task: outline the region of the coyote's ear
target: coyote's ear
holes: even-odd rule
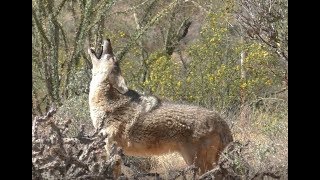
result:
[[[117,63],[118,61],[116,57],[114,56],[109,59],[110,60],[114,63]]]

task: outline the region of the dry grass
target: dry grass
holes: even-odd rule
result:
[[[239,141],[239,142],[244,144],[248,143],[248,147],[247,151],[248,155],[247,159],[250,165],[256,169],[262,169],[271,166],[275,167],[280,166],[287,166],[288,160],[288,110],[287,103],[281,100],[273,99],[271,100],[265,100],[264,105],[259,108],[245,108],[244,113],[246,114],[246,118],[235,121],[234,125],[232,129],[235,140]]]

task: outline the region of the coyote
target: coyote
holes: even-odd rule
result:
[[[103,133],[107,133],[106,144],[106,149],[108,153],[112,146],[121,147],[125,155],[138,156],[142,156],[159,155],[175,151],[181,154],[187,164],[199,167],[201,174],[213,168],[219,157],[220,152],[233,140],[230,129],[225,121],[215,112],[205,108],[189,105],[179,104],[163,101],[154,96],[146,96],[128,88],[122,75],[120,70],[119,63],[113,54],[110,40],[108,39],[103,41],[102,54],[97,56],[94,48],[89,48],[88,51],[93,65],[92,72],[92,79],[90,84],[89,99],[90,115],[95,128],[101,128]]]

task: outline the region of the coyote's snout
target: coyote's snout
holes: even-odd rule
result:
[[[194,164],[200,168],[200,174],[213,168],[213,164],[217,162],[220,153],[233,139],[229,128],[226,122],[215,112],[201,107],[163,102],[153,96],[143,96],[134,91],[127,88],[125,81],[121,74],[119,63],[113,54],[110,40],[103,42],[103,50],[101,56],[97,57],[94,49],[89,48],[88,52],[91,58],[93,66],[89,97],[90,114],[95,128],[98,128],[99,124],[103,123],[103,132],[107,133],[106,146],[107,152],[113,144],[114,145],[121,147],[126,155],[140,156],[159,155],[165,153],[176,151],[180,153],[188,165]]]

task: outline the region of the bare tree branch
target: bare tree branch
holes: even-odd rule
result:
[[[51,44],[41,24],[38,19],[36,14],[33,8],[32,9],[32,16],[38,29],[40,34],[43,38],[48,46],[49,46],[50,48]]]

